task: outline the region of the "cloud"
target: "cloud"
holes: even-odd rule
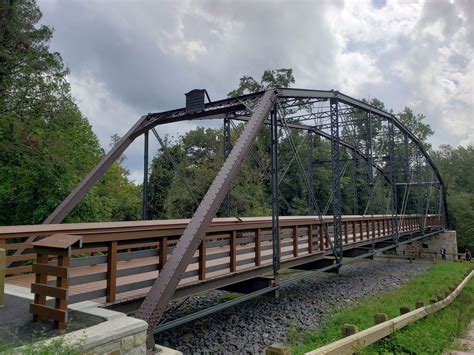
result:
[[[108,147],[109,136],[115,133],[123,134],[140,115],[184,106],[184,93],[194,88],[207,88],[213,100],[222,98],[237,85],[242,75],[260,76],[266,68],[293,68],[297,87],[324,89],[336,89],[355,97],[377,97],[397,111],[409,105],[417,112],[425,114],[436,132],[432,143],[473,144],[473,114],[473,2],[468,0],[448,2],[415,1],[411,2],[385,1],[229,1],[106,1],[61,1],[39,0],[44,16],[43,23],[52,24],[56,31],[52,43],[52,49],[60,52],[71,71],[70,81],[81,110],[88,116],[103,146]],[[141,173],[141,143],[137,142],[127,153],[129,158],[126,164],[138,180]],[[182,133],[198,125],[190,122],[170,127],[159,127],[164,133]]]

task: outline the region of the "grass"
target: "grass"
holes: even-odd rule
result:
[[[444,349],[453,347],[453,338],[464,335],[470,322],[474,317],[474,280],[471,280],[450,306],[436,313],[409,325],[401,330],[363,350],[361,353],[366,354],[406,353],[411,354],[440,354]],[[463,350],[458,346],[458,350]]]
[[[301,354],[340,339],[341,326],[346,323],[357,325],[360,331],[373,326],[373,315],[377,313],[386,313],[391,318],[397,317],[401,306],[407,306],[414,310],[415,301],[422,301],[427,305],[430,299],[444,293],[461,281],[465,272],[471,269],[471,264],[459,262],[444,262],[435,264],[426,272],[410,281],[401,288],[363,300],[355,306],[335,314],[317,331],[307,332],[302,335],[298,342],[291,344],[293,354]],[[380,348],[372,347],[365,350],[371,353],[398,353],[409,352],[410,347],[419,341],[420,334],[413,330],[412,340],[398,344],[396,337],[405,337],[402,335],[396,334],[386,339],[386,345]],[[462,327],[457,325],[459,317],[451,321],[449,327],[438,327],[441,334],[445,331],[444,336],[433,335],[439,337],[432,343],[438,343],[434,348],[441,349],[452,341],[452,334],[458,334]],[[469,286],[457,302],[461,302],[461,307],[465,307],[461,298],[466,297],[472,297],[473,282],[469,282]],[[432,330],[428,324],[426,329],[418,331],[425,335],[426,340],[434,336],[428,333]],[[454,308],[447,311],[459,314],[459,309]],[[446,313],[445,318],[453,317],[451,313]],[[443,312],[438,312],[437,317],[443,317]],[[441,352],[432,352],[420,351],[424,354]],[[409,326],[406,331],[415,327]],[[472,302],[469,308],[471,310]],[[426,319],[435,317],[431,316]]]
[[[52,354],[65,355],[78,355],[82,353],[80,343],[76,345],[71,345],[64,342],[63,336],[61,336],[51,340],[45,344],[44,342],[47,338],[40,336],[34,336],[32,342],[22,342],[16,341],[12,343],[5,343],[0,340],[0,354],[9,355],[15,355],[20,353],[23,355],[48,355]],[[22,352],[18,351],[20,347]]]

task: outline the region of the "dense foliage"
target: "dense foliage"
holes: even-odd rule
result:
[[[88,121],[80,112],[72,97],[66,77],[68,71],[58,53],[52,53],[48,47],[53,33],[50,27],[38,24],[41,18],[41,13],[34,0],[19,0],[14,2],[0,1],[0,211],[0,225],[31,224],[42,222],[101,158],[104,153]],[[69,216],[67,221],[88,221],[134,219],[139,216],[139,188],[128,182],[126,170],[116,164]]]
[[[458,247],[462,253],[466,247],[474,253],[474,151],[474,147],[470,145],[466,147],[461,146],[454,148],[448,145],[444,145],[432,154],[435,161],[444,179],[447,189],[448,209],[450,218],[453,228],[457,231],[458,239]]]

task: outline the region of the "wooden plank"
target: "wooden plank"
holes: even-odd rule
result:
[[[356,242],[356,222],[354,221],[352,221],[352,228],[353,242]]]
[[[307,228],[308,228],[308,253],[311,254],[313,253],[313,231],[311,223]]]
[[[160,272],[166,263],[168,255],[168,241],[167,237],[165,237],[160,240],[159,249],[159,270]]]
[[[34,299],[34,304],[41,306],[46,304],[46,297],[45,295],[35,294]],[[47,275],[45,274],[36,274],[35,277],[35,283],[40,284],[46,284],[47,282]],[[40,264],[47,264],[48,262],[48,255],[41,254],[37,254],[37,263]],[[41,313],[36,313],[38,314],[34,314],[33,319],[34,322],[39,321],[45,319]]]
[[[107,275],[106,298],[106,302],[114,302],[116,298],[116,282],[117,260],[117,241],[111,241],[108,248],[107,263]]]
[[[230,234],[230,272],[235,272],[236,270],[236,238],[236,231],[232,231]]]
[[[343,222],[344,228],[344,238],[346,245],[349,242],[348,237],[348,222]]]
[[[7,265],[12,262],[25,261],[34,260],[36,256],[36,253],[27,253],[29,254],[25,254],[8,256],[6,258]]]
[[[77,243],[80,245],[82,241],[82,236],[77,235],[65,234],[54,234],[50,236],[37,241],[31,242],[32,247],[40,247],[58,249],[67,249]]]
[[[5,276],[9,276],[14,275],[20,273],[32,272],[32,265],[25,265],[27,266],[11,267],[6,268],[5,275]]]
[[[261,264],[261,243],[260,239],[261,237],[260,235],[261,231],[258,227],[255,232],[255,264],[256,266],[260,266]]]
[[[324,251],[324,234],[323,225],[319,225],[319,247],[320,251]]]
[[[292,229],[293,248],[293,256],[296,257],[298,256],[298,243],[297,230],[297,226],[293,226]]]
[[[62,310],[56,309],[55,308],[44,305],[36,304],[37,303],[32,303],[29,308],[31,313],[41,319],[52,319],[56,321],[62,322],[66,322],[67,320],[67,312]]]
[[[31,292],[33,293],[60,299],[65,299],[67,298],[68,292],[67,288],[57,287],[40,284],[34,283],[32,284],[31,285]]]
[[[66,278],[68,277],[68,270],[70,270],[66,267],[50,265],[40,264],[33,264],[32,267],[32,271],[35,273],[45,274],[47,275]]]
[[[67,293],[68,285],[68,277],[57,277],[57,281],[56,286],[59,289],[65,289],[66,293],[64,298],[56,298],[55,303],[55,308],[63,311],[67,312],[67,303],[68,291]],[[58,267],[62,267],[69,268],[69,256],[58,256]],[[55,329],[61,329],[59,330],[65,329],[66,325],[66,321],[56,320],[54,322]]]
[[[199,280],[205,280],[206,276],[206,239],[204,238],[200,244],[199,249],[199,264],[198,269],[199,271],[198,276]]]

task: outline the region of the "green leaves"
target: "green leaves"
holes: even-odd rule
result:
[[[0,27],[0,225],[29,224],[41,223],[60,203],[101,158],[103,151],[88,121],[80,112],[71,95],[65,76],[68,72],[59,54],[50,52],[49,44],[53,31],[50,27],[37,25],[42,15],[34,0],[20,0],[12,3],[5,1],[0,3],[1,18]],[[113,166],[102,180],[72,212],[67,221],[85,221],[138,219],[140,210],[140,189],[127,181],[127,172],[117,164]]]

